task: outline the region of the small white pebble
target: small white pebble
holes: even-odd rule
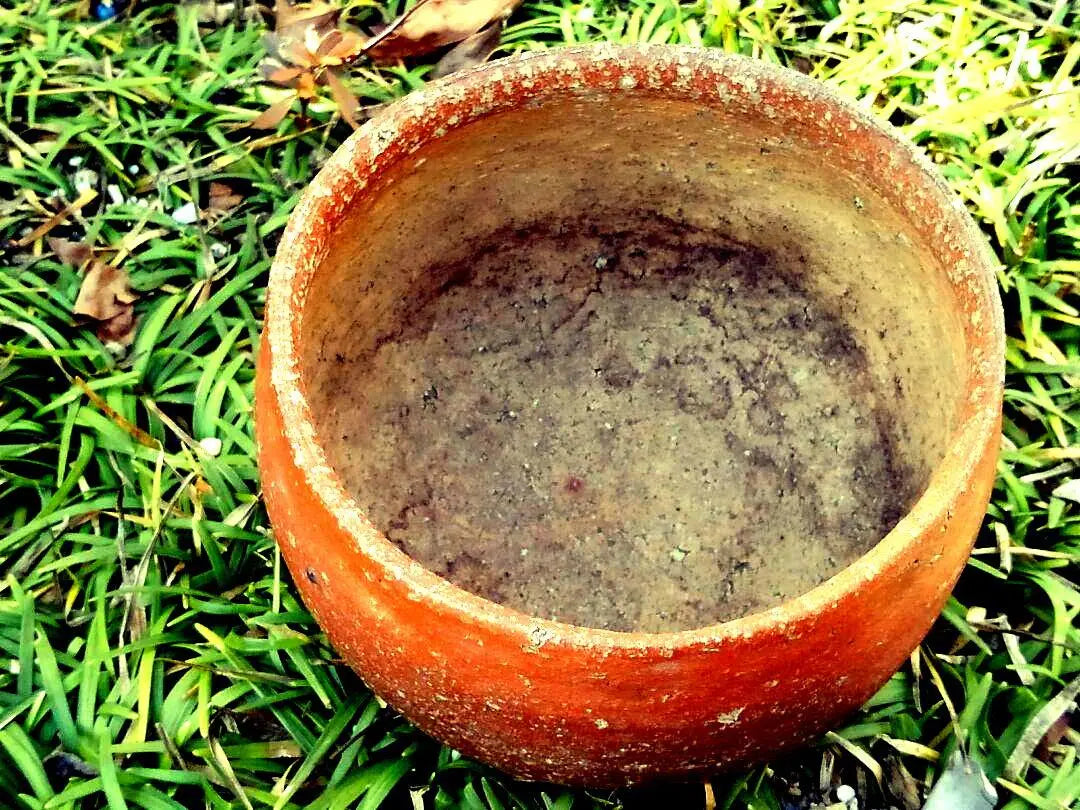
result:
[[[837,801],[846,803],[852,801],[856,796],[855,790],[850,785],[840,785],[836,790],[836,797]]]
[[[113,205],[119,205],[124,202],[124,198],[118,185],[114,184],[110,184],[106,186],[106,191]]]
[[[1038,53],[1034,50],[1030,50],[1027,55],[1026,68],[1028,75],[1031,79],[1039,79],[1042,75],[1042,65]]]
[[[213,242],[209,247],[210,252],[215,259],[221,259],[228,253],[228,249],[223,243],[217,242]]]
[[[76,155],[69,158],[67,162],[69,166],[77,168],[82,165],[83,161],[83,157],[79,155]]]
[[[198,218],[198,212],[194,203],[190,202],[172,211],[172,218],[179,224],[185,225],[195,223]]]
[[[79,169],[74,175],[72,179],[76,191],[81,192],[91,189],[97,184],[99,177],[97,173],[88,169]]]
[[[523,558],[527,557],[529,552],[529,549],[525,547],[521,548],[520,556]]]
[[[221,440],[215,437],[207,437],[199,440],[199,446],[208,454],[215,457],[219,455],[222,449],[222,444]]]

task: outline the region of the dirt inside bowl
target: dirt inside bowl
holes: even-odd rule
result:
[[[502,230],[476,246],[469,259],[430,270],[446,283],[410,304],[397,330],[381,333],[372,353],[336,356],[336,379],[353,410],[323,437],[341,476],[376,526],[409,555],[464,589],[533,615],[614,630],[664,631],[697,627],[774,606],[823,582],[872,547],[893,526],[918,493],[921,480],[901,462],[888,391],[879,390],[855,334],[835,308],[809,291],[800,262],[652,215],[624,226],[575,221]]]

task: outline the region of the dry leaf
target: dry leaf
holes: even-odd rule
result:
[[[1048,701],[1029,721],[1005,765],[1003,775],[1006,779],[1015,780],[1022,778],[1030,766],[1032,756],[1045,736],[1053,730],[1056,723],[1064,715],[1071,711],[1071,707],[1080,695],[1080,676],[1076,676],[1055,696]]]
[[[900,757],[890,756],[885,759],[885,770],[886,786],[888,793],[895,801],[900,803],[902,810],[919,810],[922,806],[919,783],[904,765]]]
[[[303,5],[295,5],[283,0],[276,0],[274,9],[275,19],[275,32],[280,35],[294,33],[300,29],[311,28],[321,33],[325,33],[335,27],[340,14],[341,9],[328,3],[319,1]]]
[[[133,304],[137,297],[130,287],[130,279],[125,271],[94,259],[87,268],[73,309],[74,313],[97,322],[97,335],[103,341],[129,344],[134,336],[134,320]]]
[[[92,258],[92,248],[84,243],[76,242],[61,238],[48,237],[47,242],[50,248],[61,262],[78,267]]]
[[[309,100],[313,99],[317,97],[316,86],[316,80],[312,73],[306,72],[300,76],[295,84],[295,90],[296,94],[300,99]]]
[[[293,81],[299,77],[302,72],[302,68],[294,67],[278,66],[273,63],[265,63],[262,68],[265,80],[284,86],[290,86]]]
[[[240,204],[244,199],[242,195],[236,193],[231,187],[224,183],[218,182],[211,182],[209,190],[208,208],[212,211],[219,211],[223,212],[228,211]]]
[[[445,54],[439,61],[431,74],[432,78],[440,78],[464,69],[477,66],[487,61],[499,44],[504,26],[504,20],[499,20],[467,38]]]
[[[316,3],[303,7],[290,5],[282,0],[278,0],[276,7],[275,31],[264,38],[264,42],[270,55],[279,65],[310,69],[337,64],[359,52],[361,45],[360,37],[355,33],[338,30],[337,25],[341,10],[323,3]],[[271,79],[275,81],[289,81],[283,77]]]
[[[130,289],[129,277],[124,271],[99,261],[95,261],[87,268],[74,309],[75,314],[83,315],[98,320],[107,320],[120,314],[138,298]]]
[[[262,113],[254,119],[248,122],[247,126],[257,129],[275,129],[284,118],[289,111],[296,98],[295,94],[287,97],[273,104]]]
[[[1053,749],[1059,745],[1071,728],[1070,722],[1072,717],[1068,714],[1064,714],[1055,721],[1036,748],[1035,755],[1044,762],[1051,762],[1053,757]]]
[[[292,89],[291,96],[276,103],[250,122],[247,126],[264,129],[275,128],[289,111],[293,99],[307,101],[319,98],[318,85],[326,86],[345,120],[354,126],[359,103],[334,70],[360,54],[362,50],[361,38],[357,34],[336,28],[341,9],[319,2],[303,6],[294,6],[283,0],[277,0],[275,7],[275,31],[263,38],[270,56],[259,66],[265,80]]]
[[[118,343],[124,346],[130,345],[134,338],[135,318],[133,308],[127,307],[116,316],[108,320],[99,323],[96,332],[98,338],[104,342]]]
[[[421,5],[416,6],[390,25],[392,32],[370,47],[366,46],[367,54],[377,61],[386,61],[425,54],[445,45],[459,42],[479,31],[493,21],[507,17],[522,0],[428,0]]]
[[[340,65],[346,60],[359,53],[362,46],[359,36],[351,32],[345,32],[335,29],[329,33],[319,42],[314,50],[314,54],[319,60],[321,66],[331,66]]]
[[[353,128],[357,128],[356,114],[359,108],[359,103],[354,95],[350,93],[334,70],[327,70],[325,74],[325,80],[344,120]]]
[[[99,338],[129,344],[133,334],[134,319],[133,304],[137,297],[130,287],[130,280],[126,272],[104,262],[93,259],[92,248],[85,244],[58,238],[48,238],[50,247],[63,262],[79,267],[88,262],[73,310],[74,314],[83,316],[97,322]]]

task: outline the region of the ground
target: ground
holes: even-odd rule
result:
[[[307,807],[566,808],[658,806],[655,791],[597,793],[521,784],[442,748],[382,706],[338,660],[300,602],[276,551],[262,506],[252,440],[252,378],[267,268],[288,213],[322,160],[350,132],[327,95],[265,133],[239,127],[278,98],[258,81],[265,18],[237,4],[132,2],[119,18],[99,22],[100,4],[2,0],[0,34],[0,457],[0,805],[32,808]],[[1080,553],[1080,221],[1080,16],[1069,0],[809,2],[590,2],[527,2],[511,16],[499,53],[593,40],[691,42],[788,64],[830,83],[894,124],[929,153],[978,221],[997,254],[1009,335],[1003,447],[994,495],[976,551],[939,623],[913,658],[860,713],[797,758],[679,789],[679,807],[798,808],[833,799],[841,782],[855,787],[862,808],[915,808],[958,746],[982,764],[1008,808],[1071,808],[1080,796],[1079,734],[1067,722],[1080,668],[1078,564]],[[128,273],[136,293],[134,342],[123,348],[125,310],[98,328],[72,316],[83,275],[51,250],[45,235],[85,242]],[[423,84],[431,61],[377,69],[359,64],[343,75],[366,109]],[[389,20],[399,6],[352,0],[343,19],[352,28]]]

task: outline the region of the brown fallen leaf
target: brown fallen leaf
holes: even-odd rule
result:
[[[98,321],[106,321],[120,315],[131,306],[137,297],[130,289],[129,277],[124,271],[100,261],[93,261],[86,270],[74,308],[75,314],[82,315]]]
[[[335,27],[341,12],[340,8],[321,0],[303,5],[290,3],[286,0],[275,0],[274,8],[275,22],[275,33],[282,35],[294,34],[308,28],[312,28],[324,34]]]
[[[92,258],[92,248],[84,243],[71,241],[63,238],[48,237],[46,241],[50,248],[61,262],[78,267],[83,265]]]
[[[134,335],[135,315],[133,304],[137,296],[132,291],[127,273],[94,258],[94,248],[84,243],[50,237],[47,241],[59,260],[74,267],[85,267],[73,312],[97,323],[97,337],[103,340],[121,343],[125,346],[132,341]]]
[[[486,62],[499,44],[505,23],[505,19],[499,19],[478,32],[466,38],[444,55],[436,65],[431,75],[432,78],[440,78],[464,69],[476,66]]]
[[[325,81],[343,119],[354,128],[358,126],[356,118],[356,114],[359,108],[359,103],[355,96],[348,90],[338,74],[333,69],[327,69],[323,75]]]
[[[112,318],[99,323],[96,332],[99,339],[107,343],[111,342],[120,344],[125,346],[130,345],[134,338],[135,317],[133,309],[129,307],[123,310]]]
[[[247,123],[248,127],[256,129],[275,129],[280,122],[284,119],[296,99],[296,95],[291,95],[276,102],[266,109],[258,116]]]
[[[85,269],[82,283],[73,310],[75,315],[82,316],[96,322],[98,338],[104,341],[128,345],[133,341],[135,320],[133,305],[138,296],[131,290],[129,275],[124,271],[99,260],[91,259]]]
[[[236,192],[228,185],[224,183],[213,181],[210,185],[209,192],[208,207],[210,211],[226,212],[236,207],[243,201],[244,197]]]
[[[388,26],[390,34],[380,33],[364,46],[364,50],[373,60],[382,62],[426,54],[443,46],[459,42],[476,33],[493,21],[507,17],[520,4],[521,0],[427,0],[401,16]]]
[[[1080,676],[1074,676],[1064,688],[1044,705],[1029,721],[1005,764],[1003,771],[1004,778],[1014,781],[1023,777],[1030,766],[1032,757],[1041,741],[1052,732],[1056,734],[1055,727],[1059,719],[1071,712],[1073,703],[1080,697]]]
[[[359,105],[355,97],[346,87],[340,70],[362,52],[362,39],[358,34],[337,28],[340,9],[321,2],[297,7],[283,0],[277,0],[275,7],[275,31],[263,38],[268,55],[260,67],[263,78],[270,82],[291,89],[291,94],[279,100],[246,125],[253,128],[275,129],[288,113],[294,101],[299,99],[302,105],[319,97],[318,86],[326,87],[344,119],[352,126],[357,126],[356,115]]]
[[[918,810],[922,805],[919,783],[904,765],[899,757],[890,756],[885,759],[886,792],[901,806],[902,810]]]
[[[319,69],[340,66],[360,52],[363,43],[359,35],[334,28],[327,29],[321,22],[318,27],[312,25],[301,28],[294,24],[283,31],[268,35],[264,40],[271,57],[262,66],[264,77],[276,83],[288,85],[305,72],[318,73]]]
[[[1070,729],[1071,714],[1066,713],[1059,717],[1053,724],[1035,749],[1034,755],[1044,762],[1051,762],[1053,757],[1053,750],[1063,739]]]

